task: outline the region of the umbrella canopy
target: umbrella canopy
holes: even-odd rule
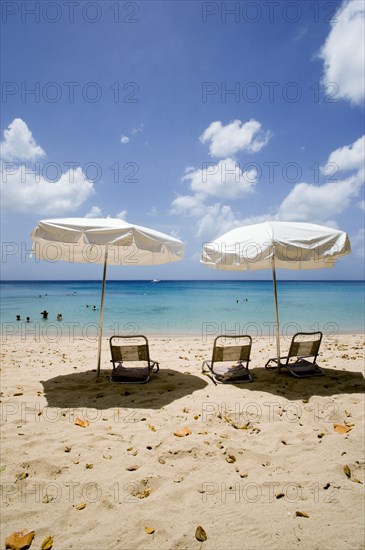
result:
[[[50,261],[60,261],[104,264],[104,266],[100,313],[99,332],[99,343],[97,369],[97,375],[100,375],[102,327],[104,304],[104,296],[107,265],[122,265],[126,266],[145,265],[156,265],[181,260],[184,253],[184,245],[180,240],[155,230],[132,224],[120,219],[106,218],[66,218],[62,219],[40,220],[31,235],[33,242],[33,251],[38,258]]]
[[[276,325],[277,357],[279,365],[280,357],[279,323],[276,283],[276,268],[294,269],[316,269],[333,267],[339,258],[351,252],[350,242],[346,233],[338,230],[314,224],[294,222],[268,221],[264,223],[235,228],[214,240],[204,245],[200,261],[207,266],[220,269],[240,271],[251,270],[271,269],[273,278]]]

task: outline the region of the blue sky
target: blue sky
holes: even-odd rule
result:
[[[338,227],[349,234],[354,251],[330,270],[279,273],[280,278],[333,279],[364,279],[364,2],[356,0],[349,2],[202,2],[198,1],[78,2],[27,2],[2,1],[2,92],[1,103],[2,177],[2,279],[100,279],[101,266],[39,262],[29,256],[31,230],[39,219],[56,217],[115,216],[177,236],[187,244],[184,261],[152,268],[109,268],[109,279],[159,279],[252,278],[252,275],[212,271],[199,264],[201,244],[234,227],[269,219],[305,221]],[[255,272],[255,278],[270,279],[268,272]]]

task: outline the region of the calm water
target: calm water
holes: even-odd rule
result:
[[[109,281],[106,285],[104,320],[104,334],[118,333],[123,334],[143,333],[148,334],[213,334],[234,332],[249,333],[254,337],[273,334],[274,318],[273,289],[271,281],[162,281],[155,283],[148,281]],[[17,282],[1,282],[1,319],[3,335],[23,331],[46,332],[51,339],[52,335],[86,334],[91,338],[96,337],[100,309],[101,281],[45,281]],[[321,330],[326,334],[352,332],[362,332],[364,328],[364,282],[342,281],[319,282],[278,281],[278,295],[281,332],[284,336],[300,330]],[[46,322],[39,313],[45,309],[50,313]],[[57,313],[63,313],[63,322],[56,321]],[[22,322],[15,322],[17,314],[21,315]],[[23,322],[28,315],[32,323]],[[94,304],[98,310],[93,311]]]

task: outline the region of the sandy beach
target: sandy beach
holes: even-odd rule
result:
[[[2,522],[1,546],[11,533],[25,529],[36,532],[31,548],[40,548],[46,537],[53,536],[53,548],[58,550],[153,549],[355,549],[364,548],[364,369],[363,335],[324,336],[318,362],[326,371],[326,377],[302,380],[263,369],[266,361],[275,354],[275,343],[264,337],[253,343],[251,367],[252,384],[215,386],[201,371],[202,360],[211,358],[212,340],[202,341],[201,337],[150,338],[151,357],[160,362],[160,370],[147,385],[118,385],[109,383],[110,357],[107,338],[103,339],[102,380],[95,382],[96,344],[80,339],[51,342],[8,338],[2,344],[1,395],[2,442],[1,451]],[[204,529],[207,541],[198,541],[195,536],[198,525]],[[185,428],[190,433],[182,438],[173,434]],[[290,345],[285,341],[282,352]]]

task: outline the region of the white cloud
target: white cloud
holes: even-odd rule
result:
[[[124,135],[122,135],[120,141],[121,143],[126,144],[130,141],[130,138]]]
[[[301,183],[297,184],[280,205],[277,216],[279,220],[300,221],[306,221],[316,223],[330,223],[329,219],[334,216],[340,214],[350,205],[351,199],[357,197],[363,181],[361,174],[356,174],[346,179],[335,182],[331,182],[318,186],[307,183]]]
[[[125,219],[127,215],[127,210],[122,210],[118,213],[117,213],[115,217],[120,219],[125,220]]]
[[[352,236],[350,240],[351,240],[351,244],[353,252],[358,256],[364,259],[365,255],[365,232],[364,228],[361,228],[356,235]]]
[[[4,210],[24,213],[29,212],[50,215],[58,215],[76,211],[94,192],[93,182],[87,179],[80,167],[61,173],[58,181],[50,181],[44,177],[43,170],[39,162],[32,168],[30,163],[41,157],[45,156],[45,152],[35,141],[27,125],[23,120],[18,118],[13,120],[4,134],[5,139],[2,144],[1,179],[1,191],[2,203]]]
[[[365,165],[365,135],[355,141],[353,144],[344,146],[337,149],[330,154],[326,164],[323,169],[323,173],[333,173],[333,169],[336,168],[340,171],[353,170],[362,170]]]
[[[270,131],[262,131],[262,124],[254,119],[244,123],[239,120],[234,120],[225,126],[219,121],[212,122],[199,138],[202,143],[210,142],[210,147],[209,152],[212,157],[226,157],[231,155],[235,155],[238,151],[257,152],[261,150],[268,142],[271,136]]]
[[[361,200],[357,205],[359,208],[365,212],[365,200]]]
[[[4,132],[4,140],[1,144],[1,157],[3,161],[33,161],[41,157],[45,156],[45,152],[36,142],[26,123],[21,118],[17,118],[12,121]]]
[[[205,207],[204,204],[205,196],[201,194],[196,194],[194,195],[178,195],[173,201],[171,207],[171,213],[175,215],[184,215],[188,216],[197,217],[201,216],[204,212]]]
[[[85,216],[87,218],[98,218],[103,217],[102,211],[99,207],[95,206],[92,206],[90,210]]]
[[[210,163],[204,163],[203,169],[189,169],[183,179],[183,181],[189,181],[191,190],[202,195],[215,196],[222,198],[229,198],[231,199],[241,197],[253,191],[257,180],[257,173],[256,168],[245,172],[241,169],[239,163],[229,157],[220,161],[216,164]]]
[[[216,237],[225,233],[236,227],[258,223],[265,222],[269,217],[265,215],[261,216],[254,216],[246,218],[241,218],[237,217],[229,205],[223,205],[219,203],[213,204],[215,205],[205,207],[205,211],[201,218],[197,222],[197,236],[204,239],[209,240],[216,238]]]
[[[5,210],[24,213],[29,212],[50,215],[58,215],[76,211],[94,192],[93,183],[87,180],[80,167],[66,171],[68,172],[62,174],[59,180],[55,182],[51,182],[45,179],[37,171],[32,171],[23,164],[20,164],[15,172],[10,173],[2,169],[1,180],[1,187],[2,203]]]
[[[131,132],[132,135],[137,135],[135,134],[141,133],[143,132],[144,126],[142,122],[141,124],[133,128]]]
[[[337,97],[348,100],[353,104],[362,106],[365,95],[365,90],[364,86],[365,78],[364,69],[365,65],[364,28],[365,5],[363,0],[351,0],[353,1],[343,3],[334,17],[331,30],[321,50],[320,55],[324,62],[324,67],[323,84],[333,83],[338,86],[338,90]]]

